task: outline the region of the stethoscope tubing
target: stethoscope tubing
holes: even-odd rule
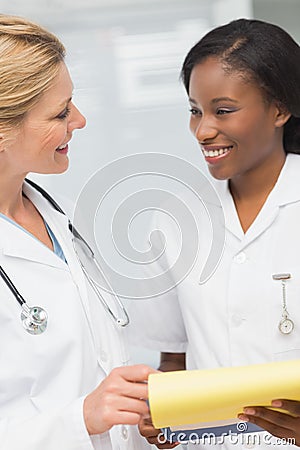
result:
[[[112,310],[106,301],[97,284],[89,275],[86,269],[80,259],[75,248],[74,250],[77,258],[78,258],[80,265],[87,280],[105,309],[116,324],[121,327],[126,327],[129,323],[129,317],[125,308],[118,295],[114,293],[112,294],[124,317],[125,318],[118,317]],[[44,313],[47,321],[47,314],[42,308],[36,307],[30,308],[24,298],[20,293],[2,266],[0,264],[0,275],[5,283],[12,293],[17,301],[22,306],[22,310],[26,317],[30,314],[31,310],[38,308],[40,310]],[[68,227],[74,238],[76,238],[82,242],[86,246],[90,253],[90,255],[99,272],[104,276],[98,262],[92,249],[71,222],[72,221],[68,220]],[[62,208],[58,204],[43,188],[31,180],[25,178],[25,181],[35,189],[59,212],[64,215],[66,215]],[[40,333],[36,333],[28,329],[31,334],[39,334],[46,329],[46,322],[45,327]],[[106,280],[111,291],[113,291],[107,279]],[[35,326],[35,324],[31,321],[31,325]]]
[[[7,286],[11,291],[21,306],[22,306],[27,303],[26,302],[26,301],[17,289],[16,287],[7,274],[4,270],[2,266],[0,264],[0,275],[6,284]]]

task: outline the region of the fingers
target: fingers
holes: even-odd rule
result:
[[[288,414],[283,413],[278,411],[271,410],[267,408],[255,406],[255,407],[245,407],[243,413],[238,415],[239,419],[253,423],[269,432],[270,433],[275,436],[288,439],[296,437],[295,434],[295,430],[297,430],[299,426],[299,418],[293,417]]]
[[[148,399],[148,385],[144,383],[133,383],[125,380],[121,377],[115,377],[112,375],[108,380],[108,377],[105,383],[106,392],[111,393],[125,397],[128,397],[140,399]]]
[[[138,427],[139,427],[140,434],[145,437],[150,444],[156,445],[157,448],[162,449],[171,449],[176,447],[180,443],[170,443],[166,438],[163,433],[160,429],[156,429],[153,425],[150,417],[147,417],[142,419],[139,423]]]
[[[151,418],[144,418],[140,421],[139,426],[139,430],[142,436],[143,436],[148,439],[148,438],[152,438],[157,437],[161,430],[159,429],[154,428],[153,424],[152,423]]]
[[[280,411],[275,411],[271,409],[260,406],[252,406],[244,408],[245,420],[250,418],[254,419],[261,419],[267,422],[271,422],[273,424],[283,428],[292,429],[295,427],[298,418],[284,413]]]
[[[128,381],[133,382],[144,382],[148,380],[148,376],[151,374],[155,373],[159,373],[160,372],[146,365],[140,364],[138,365],[126,366],[120,367],[113,369],[111,373],[113,374],[114,372],[119,373],[122,377]]]
[[[148,385],[146,382],[150,373],[155,373],[155,370],[145,365],[136,365],[116,368],[104,379],[96,389],[85,398],[83,408],[85,424],[89,434],[100,434],[110,429],[112,426],[120,424],[138,424],[142,417],[149,414],[149,409],[145,401],[148,397]]]
[[[126,397],[130,397],[148,399],[148,387],[147,383],[148,377],[151,373],[155,373],[159,372],[145,365],[135,365],[133,366],[128,366],[120,367],[113,369],[107,378],[107,389],[110,391]]]
[[[290,429],[296,419],[287,414],[262,407],[247,407],[243,409],[246,416],[246,418],[250,418],[261,419],[265,421],[270,422],[280,427]]]
[[[294,432],[292,430],[285,428],[280,427],[261,418],[257,417],[253,417],[248,421],[250,422],[258,426],[267,431],[272,435],[277,437],[286,439],[287,440],[295,438]],[[247,421],[247,420],[243,414],[242,414],[238,416],[241,420],[246,421]]]
[[[147,403],[143,400],[136,399],[132,398],[126,398],[118,397],[117,400],[116,404],[114,406],[117,410],[122,411],[129,411],[137,413],[139,415],[139,419],[144,416],[148,414],[149,414],[149,409]]]
[[[278,408],[288,411],[290,413],[295,416],[300,416],[300,402],[298,401],[283,399],[277,399],[272,401],[272,406]]]

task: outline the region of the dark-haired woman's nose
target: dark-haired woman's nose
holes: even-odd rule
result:
[[[218,132],[211,118],[202,116],[203,117],[198,117],[196,121],[195,118],[191,118],[191,122],[190,127],[192,132],[196,138],[198,142],[203,143],[207,141],[211,141],[212,140],[217,136]]]

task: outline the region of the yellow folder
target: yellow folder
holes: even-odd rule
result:
[[[151,374],[148,379],[150,411],[153,423],[156,428],[179,426],[190,424],[213,423],[224,423],[231,419],[236,420],[237,414],[242,412],[244,406],[253,406],[257,405],[270,406],[273,399],[285,399],[300,400],[300,360],[287,361],[238,367],[221,368],[205,370],[179,371]]]

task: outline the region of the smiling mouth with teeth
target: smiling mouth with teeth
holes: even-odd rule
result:
[[[67,144],[63,144],[59,146],[56,150],[62,150],[66,148],[68,144],[66,143]]]
[[[229,152],[233,147],[234,146],[229,146],[223,148],[211,150],[206,150],[204,149],[202,150],[205,157],[217,157],[225,154]]]

